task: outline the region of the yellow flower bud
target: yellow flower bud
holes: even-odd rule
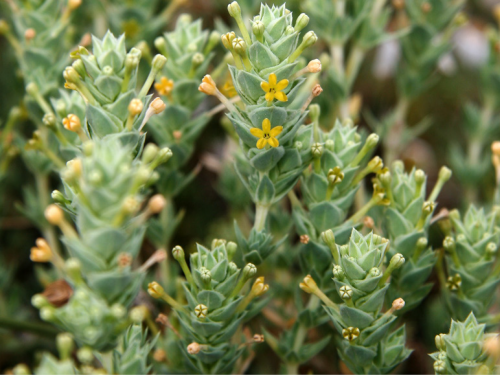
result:
[[[156,194],[149,199],[148,204],[148,208],[150,212],[156,214],[161,212],[165,206],[166,205],[166,201],[164,197],[160,194]]]
[[[149,108],[150,109],[155,113],[153,114],[159,114],[165,110],[166,106],[166,105],[161,99],[157,97],[150,103]]]
[[[310,276],[312,275],[308,275],[304,278],[303,283],[300,283],[299,286],[301,289],[307,293],[314,293],[318,288],[316,283],[312,277]]]
[[[161,298],[164,293],[164,290],[162,286],[156,282],[152,282],[148,284],[148,292],[152,297],[157,299]]]
[[[308,72],[312,73],[316,73],[321,72],[322,68],[322,65],[320,60],[318,59],[314,59],[309,62],[307,66]]]
[[[189,354],[194,355],[198,354],[200,352],[200,348],[201,349],[199,344],[195,342],[193,342],[187,346],[187,350]]]
[[[52,251],[50,247],[46,241],[42,238],[38,238],[36,241],[36,247],[32,247],[31,250],[30,259],[35,262],[49,262],[52,257]]]
[[[217,90],[216,84],[215,82],[210,75],[205,75],[199,87],[199,91],[200,91],[208,95],[215,95]]]
[[[68,114],[68,116],[62,120],[64,127],[68,130],[74,132],[78,132],[81,128],[81,122],[78,116],[74,114]]]
[[[29,42],[30,41],[36,37],[36,31],[32,28],[30,28],[26,30],[24,34],[25,40]]]
[[[143,108],[143,102],[139,99],[135,98],[130,101],[128,108],[128,110],[131,116],[135,116],[140,114],[142,112]]]
[[[50,204],[46,209],[44,213],[45,217],[50,224],[54,225],[58,225],[62,223],[64,219],[64,214],[61,208],[54,204]]]
[[[269,288],[269,286],[268,284],[264,284],[264,277],[261,277],[257,278],[252,287],[251,292],[255,297],[258,297],[266,293]]]

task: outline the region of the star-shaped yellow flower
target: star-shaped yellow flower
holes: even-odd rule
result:
[[[261,87],[266,93],[265,97],[266,101],[271,102],[276,98],[278,100],[284,102],[288,100],[286,94],[282,90],[288,86],[289,82],[286,78],[277,83],[277,75],[273,73],[269,75],[269,82],[261,82]]]
[[[166,96],[170,95],[172,91],[174,86],[174,82],[166,77],[161,77],[160,82],[156,83],[155,84],[154,86],[160,95],[166,95]]]
[[[283,128],[282,126],[277,126],[271,129],[271,124],[270,120],[266,118],[262,123],[262,130],[258,128],[251,128],[250,130],[251,134],[259,139],[256,145],[258,149],[264,148],[268,142],[271,147],[279,147],[279,141],[275,137],[279,135],[282,132]]]

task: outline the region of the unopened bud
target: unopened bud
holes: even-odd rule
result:
[[[199,87],[199,91],[200,91],[208,95],[215,95],[217,90],[216,84],[215,82],[210,75],[205,75]]]
[[[405,305],[405,301],[401,298],[396,298],[392,303],[392,309],[395,311],[401,310]]]
[[[178,261],[181,259],[184,259],[185,255],[184,251],[182,247],[177,245],[173,248],[172,253],[173,257]]]
[[[195,307],[194,312],[197,318],[202,319],[206,318],[207,314],[208,314],[208,310],[207,306],[202,304],[199,304]]]
[[[156,282],[152,282],[148,284],[148,292],[153,298],[158,299],[162,297],[164,293],[164,291],[163,287]]]
[[[159,114],[165,110],[166,106],[166,104],[158,97],[157,97],[150,103],[149,107],[152,111],[155,114]]]
[[[152,69],[156,71],[160,71],[164,66],[167,60],[168,59],[164,56],[160,54],[158,54],[153,58],[152,63]]]
[[[66,129],[73,132],[78,132],[81,128],[81,122],[78,116],[74,114],[68,114],[62,121],[63,124],[65,128]]]
[[[255,265],[251,263],[248,263],[243,269],[243,276],[245,279],[249,279],[253,277],[257,272],[257,269]]]
[[[394,269],[396,269],[400,267],[405,263],[405,259],[402,254],[398,253],[391,258],[389,266],[390,267]]]
[[[128,110],[131,116],[135,116],[140,114],[142,112],[143,108],[143,102],[139,99],[136,98],[131,100],[128,106]]]
[[[345,276],[345,273],[343,269],[340,265],[334,265],[333,269],[333,273],[334,277],[340,280],[343,280]]]
[[[166,204],[166,200],[161,194],[157,194],[153,196],[152,196],[148,202],[148,208],[152,213],[157,214],[161,212],[165,206]]]
[[[232,44],[234,51],[240,55],[244,55],[246,52],[247,46],[245,42],[242,38],[235,38],[232,42]]]
[[[313,87],[312,92],[313,97],[318,97],[323,91],[323,90],[320,84],[317,84]]]
[[[299,32],[307,26],[309,22],[309,18],[306,14],[302,13],[297,17],[296,22],[294,27],[295,31]]]
[[[330,229],[328,229],[328,230],[321,233],[321,237],[324,242],[330,247],[335,247],[335,237],[333,231]]]
[[[320,60],[319,59],[315,59],[313,60],[312,60],[308,63],[307,68],[310,73],[317,73],[321,72],[322,68],[322,65]]]
[[[189,354],[194,355],[198,354],[200,352],[200,348],[201,349],[199,344],[195,342],[193,342],[187,346],[187,350]]]
[[[257,38],[258,39],[262,37],[264,33],[265,29],[265,25],[261,20],[257,20],[253,22],[252,26],[252,30],[254,34]]]
[[[232,3],[228,5],[228,12],[230,15],[230,16],[234,18],[242,16],[241,15],[241,9],[237,1],[233,1]]]
[[[317,42],[318,38],[314,31],[309,31],[304,35],[302,43],[304,44],[304,47],[308,47],[311,46]]]
[[[64,219],[64,214],[61,208],[54,204],[50,204],[46,209],[44,213],[45,217],[50,224],[54,225],[58,225],[62,223]]]
[[[33,28],[29,28],[25,31],[24,36],[25,40],[28,42],[35,38],[36,36],[36,32]]]
[[[351,287],[347,285],[344,285],[340,287],[339,292],[340,297],[344,300],[349,300],[351,299],[353,295],[353,291]]]

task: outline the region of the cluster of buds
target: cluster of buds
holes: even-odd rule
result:
[[[428,245],[428,230],[438,196],[443,186],[451,177],[451,171],[446,167],[442,167],[439,173],[438,179],[430,195],[426,199],[426,189],[427,175],[420,169],[413,168],[409,173],[405,171],[403,162],[397,161],[392,164],[391,169],[383,169],[377,174],[376,183],[384,189],[387,197],[388,205],[380,219],[382,228],[387,228],[387,236],[391,242],[389,253],[390,257],[399,252],[408,260],[403,267],[394,273],[388,293],[387,304],[397,297],[403,297],[406,302],[406,311],[415,307],[422,301],[432,288],[432,284],[426,282],[436,262],[436,255]]]
[[[365,236],[353,229],[349,242],[345,245],[336,245],[333,231],[329,230],[321,235],[330,250],[335,263],[333,269],[335,288],[340,299],[343,303],[338,304],[331,300],[318,286],[311,276],[306,276],[300,286],[303,291],[314,295],[321,300],[336,329],[344,339],[338,349],[339,356],[353,373],[388,373],[408,357],[411,352],[405,346],[405,330],[403,326],[390,333],[390,328],[396,319],[395,312],[402,309],[405,305],[405,301],[401,298],[394,299],[390,309],[385,312],[381,312],[389,285],[388,280],[391,274],[405,263],[404,257],[400,254],[396,254],[391,258],[389,263],[384,265],[389,244],[388,240],[372,233]],[[390,350],[394,350],[398,355],[391,357],[378,356],[377,353],[386,353]]]
[[[249,262],[242,270],[230,260],[236,252],[237,244],[215,239],[211,250],[198,244],[197,252],[190,255],[190,268],[186,262],[184,250],[179,246],[174,247],[171,254],[179,263],[187,280],[181,286],[188,305],[184,305],[168,295],[158,282],[149,283],[148,293],[154,298],[161,299],[169,304],[174,310],[181,324],[181,344],[184,350],[185,368],[191,372],[230,373],[245,347],[237,344],[240,339],[234,335],[240,324],[256,314],[263,306],[264,301],[255,301],[266,293],[269,287],[261,276],[257,278],[247,293],[245,286],[257,273],[257,268]],[[259,338],[251,342],[261,342]]]
[[[435,343],[438,350],[430,355],[434,361],[434,370],[436,374],[493,374],[497,373],[500,369],[496,362],[499,354],[498,339],[497,334],[485,334],[486,324],[478,324],[474,313],[470,313],[464,321],[456,321],[452,320],[450,330],[448,334],[440,334],[435,337]]]

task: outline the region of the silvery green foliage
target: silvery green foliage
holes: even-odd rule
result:
[[[496,207],[488,213],[471,205],[462,219],[457,211],[452,211],[449,216],[454,230],[453,237],[447,237],[444,242],[445,243],[453,238],[451,246],[447,246],[448,253],[446,257],[446,263],[449,277],[453,277],[458,274],[460,278],[458,289],[452,288],[450,295],[452,316],[457,319],[464,319],[472,311],[479,320],[487,322],[489,317],[488,310],[492,303],[500,280],[498,276],[497,251],[499,240],[498,217],[498,211]]]
[[[401,39],[402,49],[402,59],[397,78],[400,94],[406,98],[411,98],[419,95],[433,84],[435,79],[432,73],[435,71],[439,59],[453,47],[448,37],[442,37],[442,33],[449,31],[454,27],[454,19],[464,4],[464,0],[431,0],[426,2],[430,7],[422,6],[423,1],[405,1],[405,9],[412,26],[411,31]]]
[[[320,239],[321,232],[331,229],[340,243],[346,242],[352,229],[357,223],[346,221],[348,213],[352,207],[355,195],[360,185],[353,181],[361,166],[355,159],[361,148],[361,137],[350,121],[345,124],[336,121],[334,127],[328,132],[319,131],[317,142],[322,145],[322,154],[311,172],[305,174],[302,179],[301,188],[306,209],[298,205],[294,205],[293,213],[296,229],[299,235],[307,234],[310,239],[309,244],[302,246],[301,255],[310,259],[309,266],[317,269],[322,278],[332,260],[330,251]],[[304,145],[309,146],[308,140],[313,139],[311,126],[300,130],[297,139]],[[329,181],[329,176],[338,166],[338,174],[343,174],[340,182]],[[310,274],[317,280],[314,274]]]
[[[131,325],[123,335],[121,343],[119,348],[113,351],[113,374],[148,374],[150,371],[152,366],[148,364],[148,357],[156,342],[156,338],[149,341],[147,339],[147,329],[144,333],[141,325]]]
[[[44,353],[41,360],[39,366],[35,369],[34,374],[37,375],[49,375],[72,374],[78,374],[80,373],[75,367],[73,362],[69,359],[65,360],[59,360],[49,353]]]
[[[389,373],[410,355],[411,351],[405,347],[405,328],[392,329],[396,318],[391,312],[381,313],[389,283],[383,281],[383,277],[386,266],[389,267],[385,259],[388,241],[379,236],[372,233],[365,236],[353,229],[348,245],[337,246],[335,257],[340,262],[334,266],[334,281],[338,294],[347,303],[325,307],[336,329],[345,338],[338,341],[338,353],[343,362],[356,374]]]
[[[246,68],[229,66],[235,89],[245,105],[244,109],[236,108],[228,114],[240,139],[240,143],[247,160],[239,159],[235,165],[240,177],[257,206],[266,209],[286,195],[298,180],[302,171],[311,160],[311,148],[296,149],[293,145],[295,136],[307,113],[297,108],[302,104],[294,101],[305,78],[292,77],[298,66],[293,55],[298,47],[301,33],[293,28],[293,16],[284,6],[272,7],[262,4],[260,14],[253,19],[253,24],[258,22],[261,26],[261,36],[251,35],[251,45],[247,45],[244,53],[250,66]],[[246,257],[248,251],[255,250],[256,255],[251,257],[252,261],[259,263],[269,255],[269,248],[262,243],[267,240],[268,234],[262,232],[262,228],[254,228],[248,240],[238,242]],[[272,128],[283,125],[283,131],[276,137],[280,146],[260,150],[256,148],[257,138],[250,133],[251,128],[262,129],[263,119],[269,119]],[[275,74],[278,82],[285,79],[289,80],[289,84],[283,91],[289,99],[284,102],[273,101],[269,106],[265,98],[266,93],[260,86],[261,82],[269,82],[269,74]],[[315,40],[315,35],[309,33],[308,40]]]
[[[497,335],[495,334],[485,334],[485,324],[478,324],[473,312],[471,312],[464,322],[452,320],[449,333],[436,336],[436,345],[439,351],[429,355],[435,360],[434,369],[436,374],[493,374],[498,373],[500,369],[496,366],[495,361],[488,360],[488,355],[485,351],[484,346],[486,340]]]
[[[132,269],[132,260],[136,258],[142,244],[146,227],[144,214],[136,213],[144,199],[143,192],[144,187],[153,182],[154,167],[165,160],[164,156],[159,155],[151,161],[146,161],[133,157],[133,148],[122,144],[120,135],[104,138],[85,145],[84,151],[79,158],[81,162],[81,173],[71,163],[62,173],[62,178],[65,185],[65,195],[58,196],[58,202],[71,215],[75,222],[77,233],[65,232],[62,240],[68,249],[73,268],[75,261],[78,268],[77,276],[71,276],[72,271],[68,270],[76,292],[68,303],[62,307],[54,309],[49,319],[73,334],[76,340],[98,350],[111,349],[116,343],[116,338],[125,327],[123,320],[126,310],[139,291],[144,275],[144,270]],[[42,313],[42,318],[49,316]]]
[[[225,243],[220,243],[210,250],[198,244],[196,253],[190,255],[190,262],[192,274],[194,280],[193,284],[183,282],[183,291],[188,304],[182,310],[176,309],[182,331],[183,340],[180,342],[187,372],[194,373],[231,373],[236,362],[246,348],[240,345],[244,339],[238,331],[244,321],[254,315],[267,303],[265,299],[253,302],[247,307],[244,294],[240,289],[256,272],[255,266],[249,264],[241,271],[229,258]],[[199,344],[201,348],[198,354],[188,354],[187,347],[192,341]],[[201,304],[207,309],[200,314],[199,308]]]
[[[137,80],[137,73],[141,52],[134,47],[127,54],[125,44],[125,36],[121,35],[118,39],[109,30],[102,40],[92,37],[92,54],[81,46],[73,56],[77,59],[72,65],[82,80],[80,91],[88,102],[86,110],[87,126],[82,123],[82,127],[90,138],[101,138],[108,134],[123,132],[129,130],[137,130],[145,116],[150,97],[142,97],[136,92]],[[134,119],[131,129],[126,129],[126,123],[129,116],[128,106],[132,99],[139,97],[143,101],[144,107],[142,113]]]
[[[14,24],[14,31],[21,47],[16,56],[26,85],[34,82],[43,97],[47,98],[57,92],[61,82],[61,72],[68,61],[68,52],[73,46],[71,34],[68,29],[72,18],[63,16],[67,1],[63,0],[44,0],[33,3],[29,6],[23,6],[11,16]],[[28,97],[27,103],[30,115],[38,120],[43,116],[37,103]],[[32,28],[36,33],[34,38],[28,41],[25,38],[25,31]]]
[[[116,346],[118,338],[122,332],[128,325],[126,318],[126,310],[124,306],[118,303],[111,304],[101,295],[91,289],[82,282],[76,283],[73,280],[74,286],[73,295],[67,303],[61,307],[54,307],[49,302],[45,302],[40,306],[40,312],[41,318],[54,324],[72,334],[78,344],[87,346],[95,350],[104,352],[111,350]]]
[[[164,67],[157,77],[157,85],[166,80],[172,81],[173,87],[169,93],[158,91],[166,105],[166,109],[160,114],[149,121],[146,129],[153,137],[158,145],[172,149],[173,157],[167,165],[160,168],[160,178],[157,184],[157,190],[166,197],[172,197],[179,193],[195,176],[194,172],[187,175],[180,171],[192,155],[196,141],[211,117],[205,113],[195,114],[205,96],[198,89],[199,83],[206,72],[214,54],[212,50],[216,44],[221,42],[218,33],[209,34],[208,30],[203,30],[201,18],[191,23],[191,17],[185,13],[178,18],[174,31],[166,33],[155,40],[155,44],[162,54],[168,58]],[[167,214],[163,214],[157,219],[153,219],[148,230],[148,236],[159,248],[170,242],[171,234],[182,217],[176,215],[171,205],[169,205]]]
[[[340,46],[343,51],[346,44],[350,43],[363,52],[367,51],[374,47],[398,36],[387,33],[387,26],[392,16],[393,11],[390,2],[386,6],[383,2],[359,0],[336,2],[328,0],[307,0],[303,6],[311,18],[311,22],[317,26],[319,37],[327,42],[329,46]],[[330,96],[337,100],[344,100],[350,96],[355,77],[354,72],[349,75],[340,74],[333,63],[330,67],[325,67],[328,79],[327,83]],[[337,57],[331,56],[332,60]]]
[[[426,283],[436,262],[436,254],[427,244],[428,228],[432,214],[425,215],[422,210],[425,201],[427,176],[420,170],[412,169],[410,173],[405,172],[403,163],[397,160],[390,170],[390,185],[386,185],[386,193],[389,198],[389,206],[384,210],[381,218],[391,244],[388,253],[390,257],[399,252],[405,257],[406,261],[404,265],[393,272],[387,298],[387,305],[391,304],[394,299],[402,297],[405,301],[404,311],[414,308],[425,298],[432,288],[433,283]]]

